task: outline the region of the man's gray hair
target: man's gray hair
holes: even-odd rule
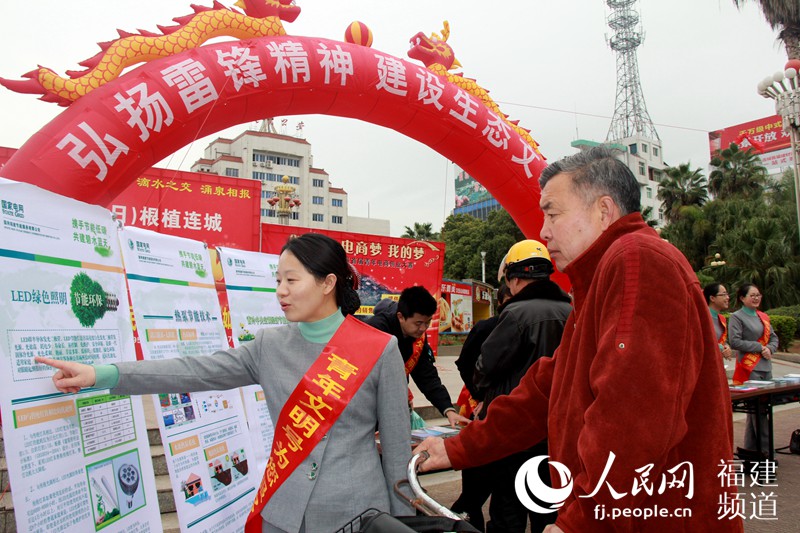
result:
[[[548,181],[555,176],[562,173],[569,174],[572,180],[573,190],[580,195],[589,203],[603,195],[607,195],[611,197],[620,209],[622,216],[640,211],[641,194],[640,186],[632,171],[621,161],[615,156],[621,152],[604,146],[597,146],[564,158],[549,165],[543,170],[539,179],[539,185],[543,189]]]

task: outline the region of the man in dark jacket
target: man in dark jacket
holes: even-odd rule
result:
[[[437,309],[437,302],[424,287],[414,286],[403,290],[397,303],[385,300],[376,306],[374,316],[365,321],[377,329],[393,335],[397,338],[399,349],[404,359],[406,376],[411,376],[422,393],[448,420],[453,428],[460,422],[466,423],[470,421],[460,415],[452,403],[448,392],[438,375],[432,350],[428,344],[426,332]]]
[[[488,407],[498,396],[509,394],[518,384],[531,365],[539,358],[552,356],[560,342],[564,327],[571,309],[569,296],[548,278],[553,271],[549,254],[544,244],[534,240],[526,240],[517,243],[510,248],[504,261],[506,282],[512,296],[506,303],[492,332],[482,344],[474,375],[474,384],[483,402],[478,409],[478,418],[485,419]],[[518,499],[514,486],[517,472],[524,462],[533,457],[547,454],[546,440],[527,450],[510,456],[491,464],[494,473],[487,531],[525,532],[528,515],[531,522],[531,531],[541,531],[546,525],[555,521],[555,514],[543,515],[529,512]],[[542,479],[549,484],[549,471],[542,471]]]
[[[469,395],[468,402],[474,402],[483,403],[483,393],[476,388],[473,380],[477,361],[480,356],[482,346],[497,324],[505,304],[510,299],[511,294],[506,284],[502,283],[497,292],[497,299],[498,307],[497,314],[475,323],[463,344],[460,354],[455,363],[458,369]],[[469,523],[481,532],[485,530],[484,518],[482,508],[491,495],[492,487],[491,479],[494,475],[493,464],[464,469],[461,476],[462,482],[462,491],[459,497],[451,506],[451,510],[458,513],[466,513]],[[477,416],[477,410],[470,416]]]

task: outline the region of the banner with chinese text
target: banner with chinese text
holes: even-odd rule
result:
[[[782,119],[778,114],[709,132],[709,148],[711,158],[715,157],[718,151],[728,148],[731,143],[735,143],[743,149],[751,148],[758,154],[764,166],[770,171],[781,170],[791,167],[793,163],[790,146],[791,142],[789,133],[782,128]]]
[[[52,384],[53,368],[33,362],[34,355],[92,364],[106,364],[135,359],[122,259],[117,236],[118,227],[108,210],[49,193],[32,186],[0,179],[0,201],[2,205],[0,233],[0,384],[0,401],[6,457],[12,488],[17,532],[60,531],[156,532],[162,529],[141,398],[111,395],[108,390],[86,389],[78,394],[60,394]]]
[[[108,205],[109,209],[128,227],[138,227],[160,233],[203,241],[209,246],[227,246],[257,252],[260,248],[260,210],[261,182],[257,180],[236,178],[207,174],[155,168],[151,168],[135,180]]]
[[[259,476],[250,470],[253,454],[239,389],[224,391],[210,391],[161,394],[152,397],[163,444],[181,531],[205,532],[242,529],[253,500]],[[164,235],[137,228],[125,228],[120,234],[133,310],[143,355],[146,360],[160,360],[177,357],[202,357],[228,347],[207,250],[202,242]]]
[[[290,236],[311,232],[319,233],[329,236],[342,244],[351,264],[359,274],[360,284],[358,291],[361,301],[361,309],[358,314],[370,315],[374,307],[384,295],[398,295],[404,288],[416,285],[423,286],[438,300],[441,294],[441,281],[443,268],[445,245],[440,242],[418,241],[400,238],[290,226],[264,224],[262,230],[262,252],[278,254]],[[439,317],[437,312],[428,331],[428,341],[435,352],[438,347]]]
[[[472,328],[473,320],[473,308],[472,303],[473,288],[471,282],[462,282],[444,279],[441,285],[441,296],[439,300],[439,333],[467,333]]]

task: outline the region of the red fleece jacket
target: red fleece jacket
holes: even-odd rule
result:
[[[637,212],[618,220],[564,270],[573,285],[574,307],[555,357],[538,359],[512,393],[493,402],[484,421],[470,423],[458,436],[444,441],[452,465],[459,469],[483,464],[528,447],[548,436],[551,461],[561,462],[572,473],[572,490],[560,510],[556,524],[566,532],[641,531],[742,532],[742,520],[721,518],[721,503],[734,499],[737,488],[724,486],[719,473],[732,457],[732,423],[730,395],[708,310],[696,277],[682,254],[648,227]],[[626,507],[637,513],[657,507],[672,515],[688,507],[687,517],[600,517]],[[559,488],[559,475],[553,470],[554,487]],[[685,487],[674,486],[685,475]],[[611,453],[615,455],[612,465],[606,469]]]

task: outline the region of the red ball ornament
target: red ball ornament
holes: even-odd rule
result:
[[[790,59],[785,65],[784,70],[789,68],[793,68],[799,72],[800,72],[800,59]]]
[[[348,27],[345,32],[344,41],[350,43],[367,47],[371,47],[373,40],[373,36],[371,31],[367,26],[367,25],[359,21],[353,21]]]

